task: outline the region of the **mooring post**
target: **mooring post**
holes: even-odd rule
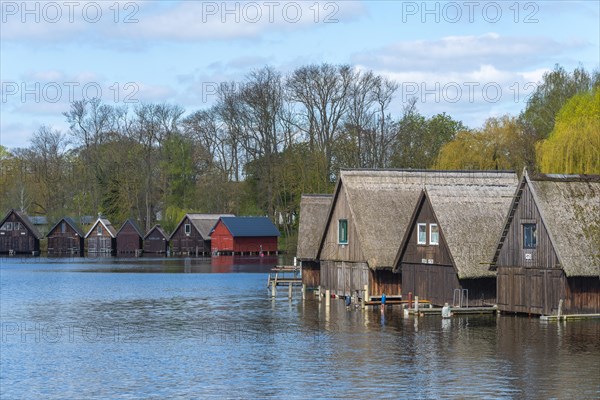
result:
[[[418,311],[419,307],[419,296],[415,296],[415,311]]]
[[[369,288],[368,284],[365,284],[364,287],[364,293],[365,293],[364,297],[364,301],[369,301]]]
[[[293,292],[293,285],[291,281],[288,285],[288,297],[291,301],[292,298]]]
[[[302,299],[305,300],[306,296],[305,297],[306,291],[306,284],[302,284]]]
[[[271,283],[271,297],[276,297],[276,286],[275,281],[272,280]]]
[[[330,305],[330,291],[328,288],[325,292],[325,298],[326,306],[329,307]]]
[[[318,300],[320,303],[322,300],[322,287],[319,285],[317,290]]]
[[[559,300],[558,311],[558,319],[559,321],[562,317],[563,311],[563,299],[561,299]]]

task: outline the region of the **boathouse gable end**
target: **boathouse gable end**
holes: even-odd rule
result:
[[[144,238],[144,253],[158,254],[162,254],[166,253],[169,245],[168,236],[164,231],[161,226],[157,224],[150,229]]]
[[[547,315],[558,315],[560,306],[563,314],[577,314],[600,313],[600,205],[600,176],[578,175],[530,175],[525,172],[507,218],[490,269],[497,271],[498,306],[501,311]]]
[[[173,254],[180,255],[190,255],[194,254],[201,255],[208,255],[211,251],[211,243],[210,232],[214,227],[221,216],[234,216],[231,214],[195,214],[189,213],[184,216],[175,229],[169,239]]]
[[[128,219],[121,227],[117,233],[116,238],[117,253],[126,254],[132,254],[140,251],[143,247],[143,233],[133,219]]]
[[[48,247],[47,251],[49,256],[71,254],[83,256],[84,250],[84,240],[85,234],[72,218],[64,217],[55,224],[49,231],[47,235],[48,241]]]
[[[96,222],[92,226],[86,235],[85,238],[87,242],[88,249],[88,253],[99,253],[112,255],[116,246],[116,231],[108,219],[102,218],[98,218]]]
[[[211,232],[211,247],[212,253],[221,253],[242,254],[246,253],[263,254],[275,254],[278,250],[278,238],[281,234],[270,219],[266,217],[221,217]]]
[[[40,240],[42,236],[26,215],[12,208],[4,217],[0,222],[0,253],[8,253],[13,252],[16,254],[39,254],[40,248]]]

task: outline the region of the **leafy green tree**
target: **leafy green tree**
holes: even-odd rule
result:
[[[558,114],[554,128],[548,139],[542,141],[537,145],[538,163],[541,171],[547,173],[584,174],[600,174],[600,88],[593,91],[578,94],[571,98],[562,108]]]

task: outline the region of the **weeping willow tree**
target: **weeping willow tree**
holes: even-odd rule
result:
[[[564,105],[557,116],[555,126],[548,139],[539,142],[536,148],[539,168],[541,172],[548,173],[583,174],[600,174],[600,88],[596,90],[576,95]]]

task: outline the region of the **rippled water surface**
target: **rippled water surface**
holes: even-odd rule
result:
[[[347,311],[342,300],[333,300],[329,308],[309,294],[303,301],[298,291],[290,302],[285,289],[273,300],[266,289],[267,272],[278,260],[266,258],[244,259],[227,257],[200,259],[84,260],[2,259],[0,267],[0,316],[2,327],[0,377],[0,399],[129,398],[555,398],[576,399],[600,397],[600,320],[563,323],[544,323],[536,319],[508,316],[494,317],[474,316],[444,320],[438,317],[405,318],[399,309],[391,308],[382,313],[377,309]]]

